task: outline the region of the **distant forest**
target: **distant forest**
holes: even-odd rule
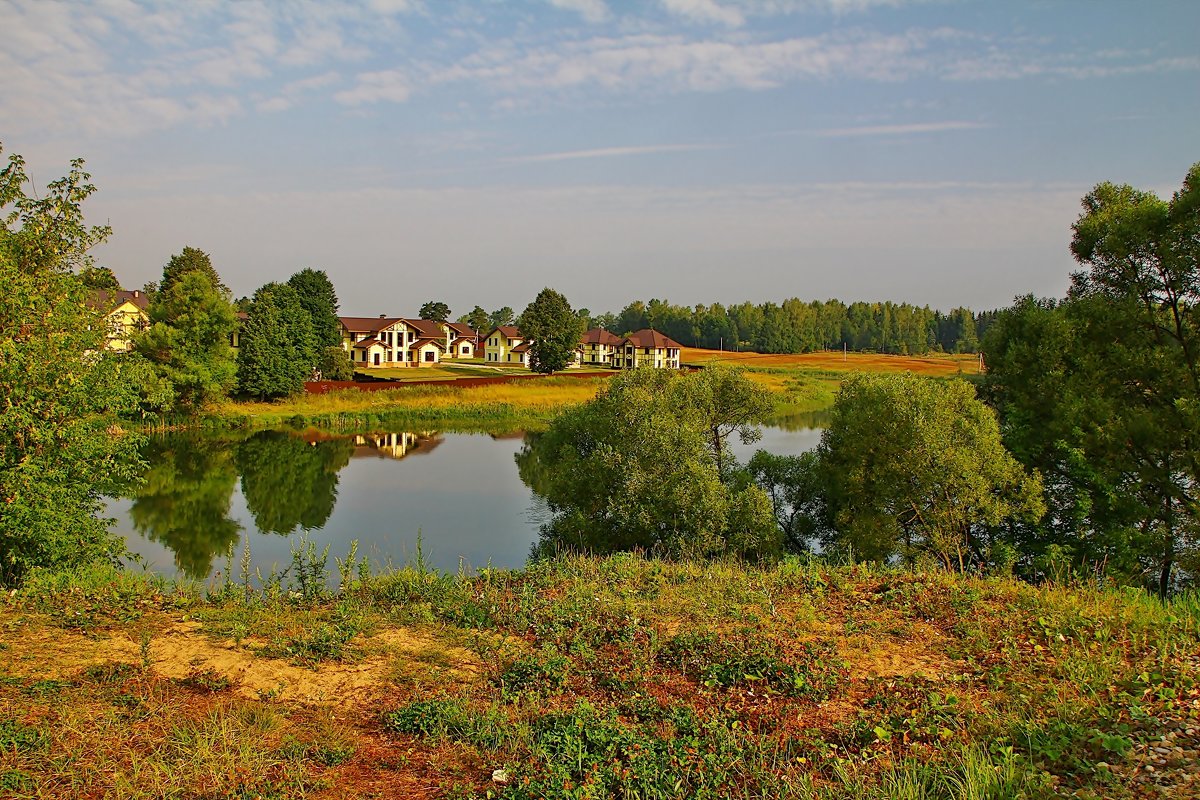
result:
[[[682,306],[654,299],[648,302],[634,301],[617,314],[607,314],[591,317],[591,322],[619,333],[653,327],[686,346],[747,350],[764,353],[796,353],[847,348],[852,350],[899,354],[922,354],[932,352],[977,353],[979,342],[998,312],[973,313],[969,308],[957,308],[947,313],[905,303],[879,302],[804,301],[794,298],[778,303],[753,304],[748,302],[726,307],[721,304]]]

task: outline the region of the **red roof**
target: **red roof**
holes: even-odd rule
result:
[[[352,348],[359,348],[368,349],[374,346],[387,346],[379,340],[374,338],[370,338],[354,343]]]
[[[419,338],[409,345],[409,349],[419,348],[425,344],[433,344],[444,350],[446,348],[445,339],[441,337],[423,337]]]
[[[364,332],[375,333],[398,322],[403,321],[402,318],[380,317],[339,317],[339,321],[348,331],[355,332]]]
[[[492,329],[486,336],[490,337],[492,333],[498,332],[502,335],[509,339],[522,339],[524,338],[516,326],[499,326]]]
[[[445,338],[445,334],[441,328],[442,323],[436,320],[416,319],[406,318],[404,321],[416,330],[421,338]]]
[[[589,330],[583,335],[582,342],[585,344],[599,344],[613,346],[619,345],[622,341],[620,337],[605,329],[601,328],[594,328]]]
[[[467,323],[459,323],[447,322],[446,325],[459,335],[466,338],[473,338],[477,336],[477,332],[471,328]]]
[[[529,351],[530,347],[530,343],[526,342],[522,343],[511,348],[510,352],[515,353],[523,353]]]
[[[649,328],[637,331],[628,335],[623,341],[644,348],[669,348],[680,349],[681,345],[658,331]]]
[[[132,304],[144,311],[148,309],[148,299],[145,293],[138,290],[119,290],[112,292],[105,290],[98,290],[94,293],[92,301],[97,308],[114,309],[127,302]]]

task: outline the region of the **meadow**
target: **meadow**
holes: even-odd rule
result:
[[[455,377],[492,377],[498,373],[474,363],[465,366],[379,371],[379,377],[401,377],[404,381],[445,380],[445,384],[404,386],[369,392],[342,390],[320,395],[306,394],[273,402],[227,401],[208,409],[200,423],[201,427],[256,429],[282,427],[330,429],[343,432],[378,430],[397,427],[410,429],[439,428],[501,432],[543,429],[562,409],[588,401],[614,372],[610,370],[595,371],[594,378],[556,377],[485,386],[455,385]],[[714,361],[733,364],[746,370],[751,379],[776,393],[776,413],[780,417],[829,409],[840,384],[848,373],[863,371],[907,371],[938,377],[978,375],[978,359],[974,356],[941,356],[913,357],[855,353],[846,354],[825,352],[793,355],[767,355],[684,348],[681,355],[684,365],[701,366]],[[196,427],[195,420],[165,420],[158,428]],[[528,370],[502,370],[502,374],[529,375]]]
[[[828,565],[793,557],[769,568],[729,562],[663,562],[634,555],[549,560],[518,571],[452,575],[412,565],[378,575],[349,553],[329,588],[317,553],[300,548],[286,577],[242,575],[234,562],[210,586],[180,585],[100,568],[62,577],[37,576],[0,603],[0,793],[13,798],[288,797],[637,798],[1179,798],[1200,796],[1200,600],[1190,595],[1162,603],[1141,592],[1092,586],[1028,585],[1007,579]]]

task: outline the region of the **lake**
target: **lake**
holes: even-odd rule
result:
[[[419,536],[424,562],[443,570],[523,567],[548,511],[519,477],[514,457],[524,446],[525,434],[501,436],[446,432],[401,432],[350,437],[339,436],[303,437],[284,431],[266,431],[233,441],[185,433],[152,438],[144,454],[149,463],[144,482],[126,497],[109,500],[107,514],[116,520],[112,526],[145,569],[165,576],[207,580],[225,571],[231,546],[236,577],[243,547],[249,542],[253,564],[263,575],[291,564],[291,550],[305,535],[321,549],[329,545],[329,569],[336,571],[334,558],[345,558],[354,539],[375,568],[402,564],[415,558]],[[822,419],[809,416],[787,419],[765,429],[762,440],[747,447],[734,439],[734,451],[743,462],[759,448],[778,454],[797,454],[817,446]]]

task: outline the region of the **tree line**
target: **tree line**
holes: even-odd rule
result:
[[[767,559],[787,550],[886,563],[937,564],[944,568],[1041,580],[1080,577],[1143,586],[1163,596],[1200,582],[1200,168],[1196,164],[1169,201],[1128,186],[1101,183],[1083,199],[1083,211],[1074,226],[1070,249],[1081,266],[1065,299],[1018,298],[1013,306],[990,315],[983,342],[991,364],[980,385],[906,375],[858,375],[845,380],[818,449],[796,457],[759,452],[744,466],[732,461],[725,444],[735,429],[751,441],[770,404],[746,378],[723,366],[696,375],[631,374],[619,376],[591,403],[567,412],[517,457],[522,476],[547,501],[553,516],[543,529],[542,551],[640,549],[664,555],[732,555]]]
[[[683,306],[656,299],[632,302],[617,314],[610,313],[589,317],[589,324],[602,326],[619,334],[652,327],[685,345],[711,349],[746,350],[763,353],[795,353],[842,349],[897,354],[924,354],[932,352],[966,353],[978,351],[979,339],[993,315],[975,313],[966,308],[955,308],[948,313],[906,303],[878,302],[805,301],[793,298],[778,302]]]

